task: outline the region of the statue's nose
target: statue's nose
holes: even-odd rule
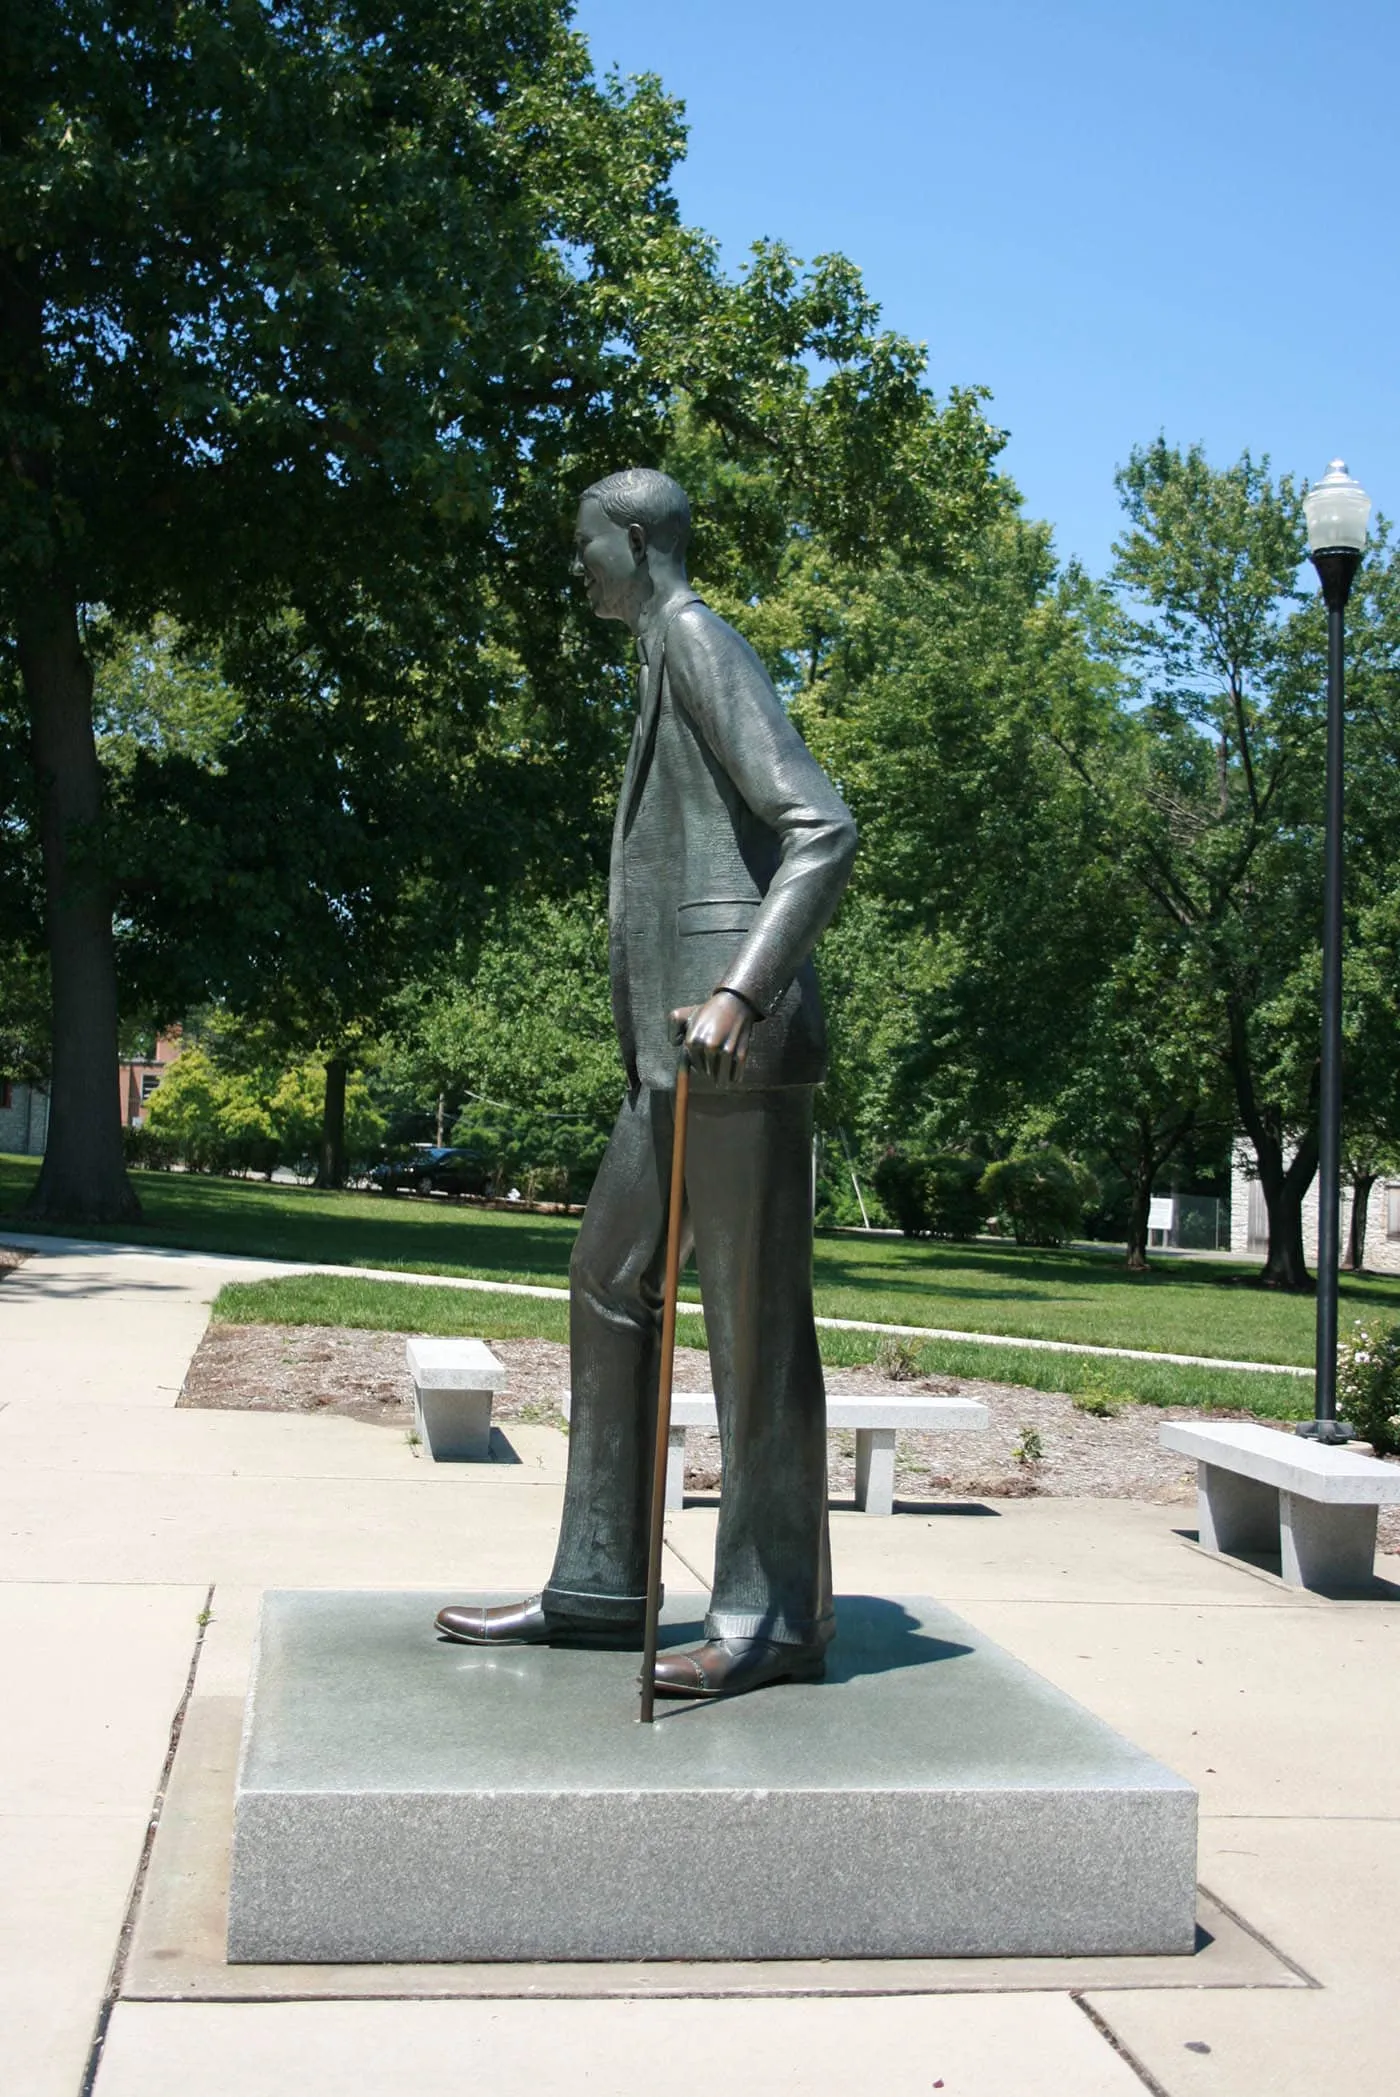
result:
[[[570,574],[575,580],[582,579],[585,572],[580,556],[575,552],[570,564]]]

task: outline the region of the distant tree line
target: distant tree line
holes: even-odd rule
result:
[[[913,1228],[1112,1231],[1145,1263],[1149,1195],[1165,1178],[1219,1185],[1237,1130],[1251,1143],[1270,1222],[1265,1279],[1305,1287],[1300,1203],[1316,1168],[1324,627],[1302,567],[1301,488],[1250,455],[1225,468],[1158,438],[1122,468],[1123,531],[1103,582],[1062,563],[996,463],[1001,440],[976,389],[933,395],[919,350],[884,328],[852,265],[760,244],[737,279],[678,214],[668,179],[685,140],[678,108],[655,83],[599,84],[561,0],[411,0],[388,15],[351,0],[238,11],[12,0],[0,46],[0,1061],[52,1079],[52,1136],[31,1207],[75,1223],[137,1211],[113,1109],[119,1035],[196,1020],[199,1051],[151,1114],[194,1163],[245,1170],[311,1151],[326,1185],[368,1150],[468,1134],[515,1168],[577,1191],[596,1164],[621,1086],[606,991],[606,837],[631,722],[634,672],[619,630],[594,623],[566,580],[571,510],[584,485],[623,462],[666,466],[694,499],[696,585],[753,643],[862,828],[857,877],[821,952],[834,1062],[820,1110],[822,1212],[911,1217]],[[1384,526],[1360,574],[1350,620],[1345,1140],[1357,1207],[1400,1157],[1399,570]]]

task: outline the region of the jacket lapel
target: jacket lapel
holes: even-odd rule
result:
[[[642,680],[637,723],[625,773],[619,813],[619,827],[624,832],[629,825],[649,767],[655,740],[664,674],[665,640],[672,620],[687,605],[702,601],[694,592],[678,598],[669,609],[664,622],[649,641],[649,651]]]

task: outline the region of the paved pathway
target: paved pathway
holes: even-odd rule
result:
[[[1265,1944],[1222,1917],[1240,1962],[1233,1985],[1129,1985],[1079,1986],[1024,1970],[998,1993],[965,1967],[913,1994],[655,2000],[656,1981],[625,2000],[167,2000],[130,1980],[102,2015],[178,1712],[188,1712],[175,1783],[198,1784],[202,1720],[240,1698],[259,1593],[270,1585],[521,1586],[539,1583],[557,1520],[562,1441],[548,1429],[512,1429],[520,1464],[433,1471],[400,1436],[344,1419],[175,1410],[176,1389],[226,1265],[47,1247],[0,1285],[0,1620],[6,1664],[0,1751],[0,2091],[7,2097],[77,2097],[95,2059],[95,2097],[450,2097],[701,2092],[976,2097],[1289,2097],[1393,2097],[1400,2046],[1400,1953],[1393,1924],[1400,1871],[1400,1758],[1395,1754],[1400,1587],[1363,1603],[1331,1603],[1202,1556],[1173,1533],[1181,1510],[1108,1502],[1005,1502],[978,1520],[948,1508],[879,1522],[838,1512],[833,1519],[837,1590],[935,1594],[1201,1788],[1201,1879]],[[713,1547],[714,1510],[692,1505],[668,1524],[672,1583],[704,1581]],[[142,1909],[147,1974],[181,1950],[151,1933]],[[835,1976],[857,1992],[870,1985],[859,1965]],[[206,1817],[183,1835],[218,1840]]]

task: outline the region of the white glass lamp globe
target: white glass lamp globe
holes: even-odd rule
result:
[[[1348,473],[1345,463],[1339,459],[1331,462],[1326,475],[1305,495],[1304,504],[1310,554],[1346,550],[1359,554],[1365,547],[1371,501],[1357,481]]]

